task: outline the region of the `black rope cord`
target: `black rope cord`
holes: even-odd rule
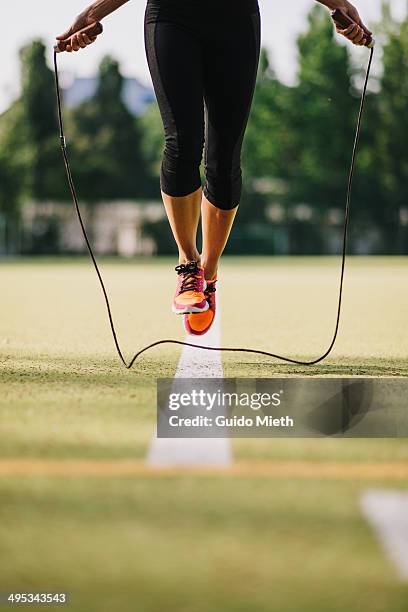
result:
[[[309,366],[318,364],[328,357],[334,347],[338,334],[341,312],[345,266],[346,259],[348,231],[352,190],[356,156],[360,137],[362,119],[373,56],[374,48],[371,48],[360,105],[353,147],[347,186],[347,190],[343,236],[341,268],[338,303],[336,321],[333,337],[328,347],[321,356],[309,361],[303,361],[265,351],[247,348],[236,348],[201,346],[196,344],[170,339],[159,340],[141,349],[127,362],[122,352],[117,336],[108,295],[103,279],[96,260],[82,218],[68,156],[64,130],[57,60],[57,54],[54,49],[54,62],[55,80],[61,147],[70,190],[80,225],[87,248],[98,278],[105,302],[112,334],[117,353],[122,363],[127,369],[131,369],[138,358],[147,351],[157,346],[165,344],[173,344],[211,351],[237,352],[264,356],[274,358],[278,360],[297,365]]]

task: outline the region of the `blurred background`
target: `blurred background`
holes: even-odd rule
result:
[[[69,591],[74,612],[248,612],[407,612],[408,578],[401,569],[407,557],[404,530],[407,501],[390,514],[381,491],[407,498],[408,446],[405,439],[234,439],[232,467],[208,473],[181,469],[150,471],[144,466],[156,428],[156,379],[180,376],[180,350],[166,344],[144,354],[131,372],[120,368],[94,271],[83,256],[84,243],[70,198],[59,144],[52,62],[53,41],[85,6],[87,0],[4,2],[0,80],[0,260],[2,291],[0,326],[0,592]],[[335,36],[328,11],[312,0],[285,2],[260,0],[263,48],[254,101],[243,152],[244,196],[223,265],[221,336],[223,346],[249,346],[312,361],[330,343],[337,303],[339,258],[291,256],[333,254],[340,252],[347,179],[360,96],[369,53]],[[184,338],[184,329],[168,307],[174,281],[167,256],[176,252],[161,201],[158,178],[163,146],[162,127],[148,72],[143,39],[144,0],[128,3],[106,20],[104,35],[84,53],[59,55],[68,148],[84,216],[95,251],[104,257],[103,270],[112,303],[119,341],[126,357],[160,338]],[[358,256],[348,261],[339,338],[332,356],[322,364],[302,367],[238,353],[222,354],[224,377],[382,377],[385,397],[393,377],[408,377],[408,308],[407,257],[382,257],[408,253],[408,112],[408,0],[353,0],[378,40],[367,102],[354,189],[349,250]],[[362,500],[379,490],[378,510],[399,533],[388,541],[378,538],[362,511]],[[219,356],[190,358],[193,372],[220,372]],[[401,558],[392,563],[393,542],[401,543]],[[379,541],[391,546],[389,557]]]
[[[326,9],[308,0],[272,7],[260,0],[263,23],[263,46],[256,91],[243,152],[244,191],[240,210],[227,252],[231,254],[334,254],[340,251],[347,176],[361,91],[368,55],[367,49],[354,48],[336,37]],[[161,202],[158,177],[163,147],[162,126],[144,55],[143,36],[144,2],[127,4],[107,21],[105,34],[87,52],[60,57],[67,136],[74,175],[92,241],[98,254],[127,256],[175,253],[175,249]],[[17,25],[7,29],[0,81],[0,252],[1,256],[59,254],[81,254],[85,249],[73,212],[60,153],[51,57],[53,38],[67,28],[86,3],[77,0],[62,8],[49,0],[42,2],[40,12],[33,2],[29,7],[5,6],[5,22]],[[408,165],[405,153],[408,121],[405,105],[408,92],[408,23],[406,1],[359,0],[355,4],[376,35],[378,43],[367,103],[355,182],[349,251],[355,254],[408,254]]]

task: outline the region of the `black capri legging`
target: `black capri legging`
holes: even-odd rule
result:
[[[165,146],[160,175],[160,185],[163,192],[171,196],[186,196],[201,187],[200,166],[205,143],[204,167],[205,175],[204,195],[216,207],[227,210],[234,208],[239,204],[242,188],[241,149],[253,97],[259,60],[261,31],[258,0],[148,0],[145,15],[145,46],[148,63],[165,131]]]

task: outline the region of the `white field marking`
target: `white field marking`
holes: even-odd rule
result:
[[[404,492],[388,490],[368,490],[361,496],[361,507],[364,515],[374,528],[379,539],[388,556],[395,566],[399,577],[403,580],[408,580],[408,492]]]
[[[207,466],[223,468],[232,464],[232,454],[230,440],[226,438],[157,438],[157,431],[153,438],[145,461],[149,466],[162,467],[178,467]],[[223,369],[220,351],[207,351],[190,347],[184,347],[176,371],[175,378],[223,378]],[[217,291],[217,307],[215,320],[209,332],[203,336],[186,335],[186,342],[209,346],[221,346],[221,335],[219,293]],[[182,319],[179,324],[183,324]]]

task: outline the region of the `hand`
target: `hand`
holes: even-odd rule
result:
[[[95,22],[95,18],[86,12],[78,16],[70,28],[63,34],[56,37],[57,39],[59,48],[68,52],[77,51],[95,42],[97,36],[89,36],[85,33],[80,31]]]
[[[344,29],[340,26],[336,26],[336,31],[345,37],[356,45],[363,46],[366,44],[368,37],[372,36],[372,32],[366,27],[362,21],[356,8],[347,0],[343,0],[339,1],[330,2],[334,9],[339,8],[355,22],[355,23]]]

